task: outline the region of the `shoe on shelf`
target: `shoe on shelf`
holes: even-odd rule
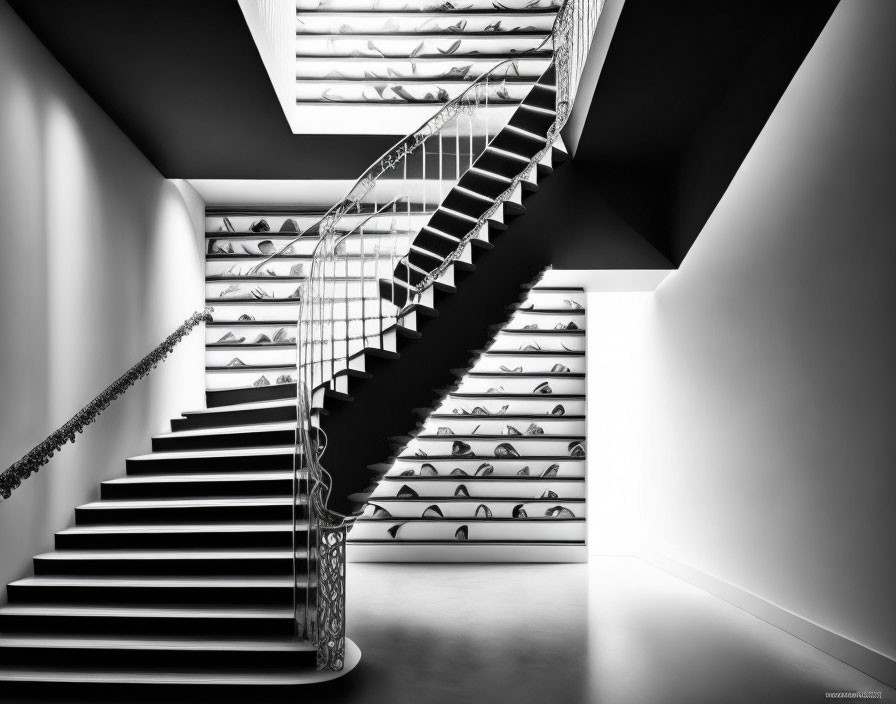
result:
[[[415,476],[415,471],[412,469],[408,469],[403,471],[398,475],[401,477]]]
[[[452,428],[442,426],[437,428],[437,435],[454,435]]]
[[[568,324],[561,323],[557,323],[554,329],[562,331],[565,330],[579,330],[578,326],[573,322],[569,322]]]
[[[548,382],[543,382],[534,388],[533,393],[538,394],[551,394],[552,390]]]
[[[582,310],[585,308],[581,304],[573,300],[569,299],[564,299],[563,302],[568,307],[577,310]]]
[[[500,370],[507,373],[522,373],[523,369],[521,365],[512,369],[504,365],[500,365]]]
[[[468,526],[462,524],[455,532],[455,539],[457,540],[464,541],[468,540]]]
[[[268,298],[273,298],[273,294],[268,292],[260,286],[256,286],[250,293],[253,298],[257,300],[262,300]]]
[[[545,490],[540,498],[543,499],[558,499],[559,497],[557,493],[551,490]]]
[[[483,407],[478,406],[473,409],[472,414],[473,415],[489,415],[488,411]]]
[[[299,230],[297,221],[293,218],[286,218],[278,231],[283,232],[294,232],[298,234]]]
[[[452,448],[452,456],[471,457],[475,455],[470,445],[461,441],[454,441]]]
[[[292,344],[296,342],[296,337],[289,337],[286,328],[281,328],[277,330],[272,339],[272,342],[276,343],[285,344]]]
[[[560,506],[557,506],[547,509],[544,516],[554,518],[575,518],[575,514],[570,509]]]
[[[477,469],[474,476],[481,476],[483,477],[491,475],[494,473],[494,466],[488,463],[482,463]]]
[[[530,474],[529,468],[528,466],[525,466],[519,470],[515,473],[519,476],[529,476]]]
[[[290,277],[300,277],[304,276],[303,268],[305,264],[301,263],[297,263],[292,266],[290,270]]]
[[[270,381],[264,376],[262,376],[252,384],[255,387],[261,387],[270,386]]]
[[[450,475],[455,476],[470,476],[466,471],[459,467],[454,469],[450,472]]]
[[[268,256],[272,255],[276,253],[276,248],[274,244],[271,240],[261,240],[257,245],[259,252],[263,255]]]
[[[373,504],[370,505],[375,509],[371,515],[372,518],[392,518],[392,516],[387,510],[380,506]]]
[[[272,343],[272,339],[267,335],[263,333],[259,333],[256,337],[252,342],[252,344],[268,344]]]
[[[435,519],[444,518],[444,515],[441,510],[437,505],[431,505],[424,510],[422,514],[422,518],[426,518]]]
[[[232,368],[239,367],[243,367],[248,366],[240,359],[235,357],[225,366]]]
[[[520,351],[541,351],[542,349],[538,343],[534,341],[530,342],[519,347]]]
[[[261,232],[266,232],[270,231],[270,226],[265,219],[261,219],[253,222],[250,226],[249,230],[256,233]]]
[[[286,374],[278,376],[276,380],[276,384],[285,384],[294,383],[294,380],[291,375]]]
[[[428,456],[426,452],[425,451],[421,449],[417,449],[414,456],[417,457],[424,457]]]
[[[232,223],[228,217],[223,217],[222,225],[218,227],[217,231],[220,232],[226,231],[227,232],[234,232],[235,228],[233,227]]]
[[[544,429],[540,426],[532,422],[525,432],[525,435],[544,435]]]
[[[516,451],[510,443],[502,443],[495,447],[494,453],[495,457],[502,458],[513,458],[520,457],[519,453]]]
[[[518,430],[518,429],[513,426],[507,424],[506,428],[507,432],[506,434],[512,436],[519,436],[523,434]]]
[[[397,539],[399,529],[405,524],[401,523],[395,525],[391,527],[387,531],[393,539]]]
[[[426,463],[421,466],[420,471],[420,476],[437,476],[438,472],[432,464]]]
[[[528,517],[526,512],[524,508],[524,504],[518,504],[513,508],[512,515],[513,519],[519,518],[524,519]]]
[[[475,518],[480,519],[491,519],[493,516],[491,509],[484,504],[480,504],[477,508],[475,512]]]
[[[555,464],[557,463],[551,465],[542,472],[541,477],[544,478],[552,478],[557,476],[559,471],[559,464]]]
[[[243,322],[256,321],[255,317],[249,314],[242,314],[238,319],[239,322]]]
[[[408,498],[419,498],[419,494],[415,490],[411,488],[404,484],[397,493],[397,498],[403,499]]]
[[[504,392],[503,386],[499,386],[497,387],[493,387],[489,388],[486,392],[488,394],[499,394]]]
[[[582,444],[578,441],[574,441],[569,444],[568,448],[570,456],[575,457],[585,457],[585,450]]]
[[[561,404],[559,404],[553,408],[551,412],[551,415],[561,416],[565,415],[565,407]]]
[[[228,332],[220,338],[217,342],[218,344],[223,343],[231,343],[240,344],[244,342],[246,338],[244,337],[238,337],[231,332]]]
[[[569,367],[559,363],[554,365],[551,369],[551,373],[569,373],[570,371]]]
[[[454,497],[460,497],[462,496],[470,499],[470,495],[465,485],[462,484],[457,487],[454,493]]]
[[[294,300],[301,300],[302,296],[302,287],[300,284],[295,290],[288,298]]]
[[[539,328],[538,323],[532,323],[530,324],[524,325],[522,329],[525,330],[538,330]]]

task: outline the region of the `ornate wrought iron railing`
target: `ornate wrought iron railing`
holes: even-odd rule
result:
[[[212,308],[208,307],[201,311],[197,311],[152,351],[136,364],[129,369],[87,404],[58,429],[0,474],[0,498],[9,499],[13,491],[19,487],[23,481],[39,470],[66,444],[75,442],[77,435],[81,434],[111,403],[127,391],[137,381],[145,376],[167,358],[176,345],[200,323],[212,321]]]
[[[552,147],[567,119],[604,0],[563,0],[550,36],[532,52],[552,57],[551,66],[556,72],[556,115],[543,150],[528,162],[479,221],[474,223],[455,249],[416,283],[394,279],[397,264],[410,272],[410,243],[445,197],[504,127],[514,108],[506,105],[504,90],[516,74],[516,59],[502,61],[481,76],[410,135],[399,141],[366,171],[339,202],[301,236],[318,239],[302,288],[297,333],[297,422],[294,470],[295,614],[298,633],[317,643],[319,669],[342,670],[345,656],[345,537],[353,519],[327,509],[331,478],[319,462],[327,443],[313,412],[322,403],[325,390],[338,391],[364,348],[389,349],[394,343],[397,325],[460,254],[480,229]],[[297,238],[254,267],[259,271],[271,260],[291,253]],[[302,546],[307,554],[307,585],[300,584]],[[395,287],[405,288],[407,296],[395,297]],[[406,299],[408,303],[400,307],[391,301]]]

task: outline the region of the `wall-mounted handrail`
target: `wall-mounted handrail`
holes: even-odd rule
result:
[[[9,499],[12,493],[25,480],[47,463],[65,444],[75,442],[76,436],[81,433],[115,400],[123,394],[140,379],[146,376],[163,361],[179,342],[198,325],[212,320],[212,307],[207,307],[202,311],[197,311],[152,351],[113,382],[60,427],[16,462],[0,473],[0,498]]]

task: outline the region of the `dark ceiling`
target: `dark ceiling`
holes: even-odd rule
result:
[[[626,0],[603,67],[576,154],[580,177],[591,173],[591,185],[609,206],[667,259],[677,265],[690,247],[838,2],[831,0]],[[165,176],[185,178],[355,178],[396,140],[392,136],[292,136],[236,0],[8,0],[34,32]]]
[[[397,137],[369,136],[293,135],[236,0],[9,0],[10,4],[74,78],[114,120],[164,176],[174,178],[355,178],[396,141]]]

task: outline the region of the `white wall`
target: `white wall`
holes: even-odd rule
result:
[[[202,200],[188,184],[167,182],[35,38],[4,1],[0,4],[0,267],[0,464],[4,467],[18,459],[155,346],[203,303]],[[51,548],[53,531],[66,527],[73,519],[73,507],[98,496],[98,480],[123,475],[125,456],[149,450],[149,433],[165,430],[165,420],[188,408],[203,407],[203,337],[200,330],[189,337],[169,360],[117,402],[72,446],[67,446],[51,463],[0,505],[0,585],[27,573],[32,554]]]
[[[629,524],[617,527],[658,552],[720,579],[891,658],[896,658],[896,586],[892,542],[896,534],[896,134],[896,96],[894,90],[896,4],[889,0],[844,0],[804,62],[679,271],[669,276],[644,307],[628,301],[602,309],[589,297],[589,370],[601,359],[614,363],[599,332],[601,324],[623,336],[615,341],[617,388],[605,384],[606,396],[592,392],[589,447],[594,462],[602,439],[611,479],[622,477],[616,503],[630,506],[632,496],[640,497],[641,511],[622,511]],[[594,423],[603,413],[609,432]],[[589,389],[600,380],[592,373]]]

